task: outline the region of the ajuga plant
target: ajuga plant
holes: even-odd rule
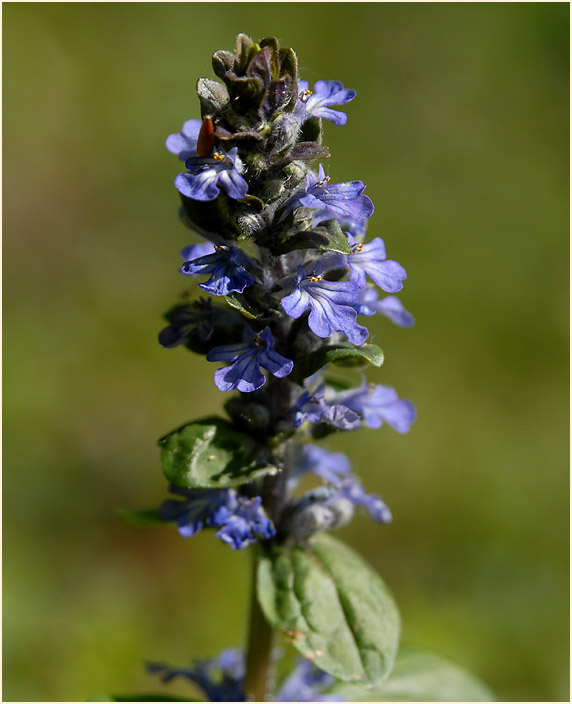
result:
[[[163,470],[172,495],[158,509],[126,512],[130,520],[171,522],[185,539],[212,528],[213,538],[249,555],[254,565],[248,634],[244,650],[226,649],[220,656],[181,667],[149,662],[147,670],[165,683],[180,677],[192,683],[211,701],[335,701],[405,697],[409,686],[419,699],[419,684],[410,684],[411,671],[423,681],[450,666],[410,648],[398,655],[400,620],[395,603],[383,580],[351,549],[330,533],[361,513],[382,525],[392,520],[383,498],[365,488],[345,455],[326,450],[318,441],[333,433],[385,426],[406,434],[415,418],[415,407],[388,385],[368,383],[361,370],[383,364],[383,350],[368,341],[365,317],[381,315],[403,328],[413,325],[413,318],[394,294],[402,289],[407,271],[388,257],[381,237],[366,238],[366,227],[374,208],[361,180],[332,183],[322,163],[331,155],[321,140],[325,123],[341,129],[348,117],[338,108],[351,102],[357,93],[336,80],[319,80],[312,86],[298,77],[297,56],[271,36],[257,43],[239,34],[236,52],[216,51],[212,65],[218,81],[200,77],[197,85],[200,113],[167,138],[166,148],[182,162],[174,183],[181,199],[180,217],[200,240],[181,251],[180,274],[198,283],[201,294],[171,307],[158,340],[166,348],[184,347],[214,364],[214,383],[225,396],[225,416],[200,418],[176,429],[159,440]],[[289,643],[300,653],[292,671],[276,683],[275,670],[279,641]],[[466,684],[460,699],[483,699],[479,684],[451,669]],[[439,699],[442,691],[426,692],[427,698]]]

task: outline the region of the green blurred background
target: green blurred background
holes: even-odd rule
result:
[[[140,530],[123,525],[114,512],[119,507],[152,505],[166,497],[155,439],[185,421],[220,410],[223,400],[212,382],[214,366],[181,349],[163,351],[155,340],[163,315],[186,283],[177,274],[179,249],[193,240],[177,219],[178,196],[172,184],[179,163],[163,147],[165,137],[199,112],[193,89],[198,76],[211,76],[210,57],[215,49],[233,47],[235,34],[275,35],[296,49],[304,79],[338,79],[358,91],[345,128],[325,125],[332,180],[364,179],[376,206],[369,234],[384,236],[390,256],[405,264],[409,275],[402,299],[418,320],[413,330],[394,329],[388,321],[368,321],[372,338],[386,349],[386,365],[370,374],[372,380],[393,385],[418,405],[419,419],[406,437],[386,428],[333,438],[327,447],[348,451],[370,490],[381,492],[394,513],[394,524],[380,528],[359,517],[341,534],[379,570],[394,592],[403,615],[403,639],[434,648],[476,672],[505,700],[569,700],[568,521],[568,46],[569,8],[566,3],[510,4],[255,4],[4,4],[4,514],[4,700],[83,700],[100,693],[155,689],[141,662],[146,658],[181,664],[243,641],[249,560],[206,535],[185,541],[170,527]]]

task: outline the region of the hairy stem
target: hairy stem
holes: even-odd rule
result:
[[[256,593],[256,577],[260,547],[256,545],[252,550],[253,563],[249,628],[247,650],[245,686],[246,697],[250,701],[262,702],[266,701],[270,673],[273,631],[261,610]]]

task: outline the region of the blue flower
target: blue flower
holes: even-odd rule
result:
[[[267,517],[261,505],[261,497],[249,499],[238,495],[237,499],[238,504],[228,519],[215,535],[234,549],[242,549],[256,542],[257,536],[269,539],[275,535],[274,525]]]
[[[310,306],[311,310],[308,320],[309,327],[318,337],[325,338],[336,332],[344,333],[352,343],[360,346],[368,337],[367,329],[357,324],[357,311],[351,306],[357,299],[359,291],[357,285],[351,281],[325,281],[321,274],[321,266],[319,262],[312,274],[308,276],[303,267],[298,267],[298,276],[297,285],[293,292],[282,299],[281,304],[288,315],[293,318],[299,318]]]
[[[174,668],[167,665],[156,663],[147,663],[146,668],[149,673],[159,675],[162,683],[168,683],[177,678],[183,677],[200,687],[210,702],[241,702],[247,700],[244,693],[245,661],[243,651],[236,649],[228,649],[221,652],[219,657],[197,662],[195,665],[185,668]]]
[[[160,507],[160,515],[164,521],[177,523],[179,533],[184,537],[192,537],[201,531],[204,526],[211,527],[217,527],[224,524],[225,520],[229,519],[237,505],[236,491],[228,489],[191,489],[171,485],[169,489],[171,493],[182,496],[184,500],[167,499]]]
[[[330,687],[334,682],[334,678],[329,674],[317,668],[310,660],[303,658],[298,658],[293,672],[282,682],[281,686],[273,699],[279,702],[341,702],[346,700],[332,695],[323,694],[324,690]]]
[[[225,296],[233,292],[242,293],[246,287],[252,285],[254,281],[253,277],[246,268],[254,266],[249,258],[240,250],[234,247],[214,245],[214,253],[199,257],[184,263],[179,271],[186,275],[211,274],[211,278],[198,286],[212,295]],[[205,247],[209,245],[195,245],[183,250],[182,254],[189,252],[192,257],[197,247]],[[194,248],[193,252],[189,251]]]
[[[335,401],[354,411],[363,418],[370,428],[380,428],[384,421],[400,433],[408,432],[416,417],[416,408],[410,401],[399,398],[396,391],[391,387],[380,385],[367,385],[364,380],[359,389],[340,392],[335,395]]]
[[[230,366],[222,368],[216,371],[214,376],[217,387],[224,392],[236,389],[243,392],[252,392],[261,387],[265,382],[265,378],[259,367],[266,369],[279,378],[286,377],[293,370],[293,362],[284,357],[274,350],[274,340],[270,330],[267,326],[260,334],[256,333],[246,324],[242,342],[237,344],[219,346],[212,349],[207,355],[207,361],[224,361],[233,362]]]
[[[166,348],[173,348],[186,342],[194,331],[200,341],[206,341],[211,337],[214,330],[212,305],[210,300],[202,298],[178,309],[170,318],[170,324],[159,333],[159,343]]]
[[[351,469],[351,464],[347,456],[342,453],[336,453],[328,451],[319,446],[310,444],[306,444],[300,447],[299,455],[296,459],[296,464],[294,472],[294,476],[298,476],[311,472],[318,476],[325,481],[331,484],[337,485],[343,480],[342,478],[350,473]]]
[[[361,422],[359,416],[353,411],[343,405],[337,404],[330,404],[325,399],[325,388],[323,385],[312,391],[306,390],[300,395],[292,412],[293,422],[294,427],[297,428],[301,426],[303,422],[308,421],[314,423],[323,422],[343,430],[351,430],[357,428]]]
[[[260,496],[251,499],[238,495],[234,489],[192,489],[170,485],[171,493],[182,496],[183,500],[168,499],[160,506],[160,514],[163,520],[177,523],[179,533],[184,537],[192,537],[201,531],[203,527],[215,527],[220,529],[214,534],[234,549],[243,549],[256,542],[257,538],[269,538],[276,534],[273,523],[268,519],[261,505]]]
[[[175,180],[175,185],[181,194],[194,200],[207,201],[216,199],[220,193],[219,184],[223,187],[230,198],[241,199],[246,196],[248,189],[248,184],[241,174],[245,172],[245,167],[238,155],[238,148],[234,147],[227,152],[221,148],[210,157],[192,157],[186,160],[186,166],[190,173],[183,173],[178,175]]]
[[[337,495],[350,501],[353,505],[360,506],[366,509],[373,520],[382,523],[388,523],[392,521],[392,516],[390,510],[379,495],[367,493],[357,478],[353,475],[344,480],[339,486]]]
[[[352,235],[348,233],[348,239],[352,251],[346,260],[350,267],[352,272],[351,280],[355,281],[360,289],[366,286],[366,274],[383,290],[391,293],[395,293],[403,288],[403,282],[407,277],[406,271],[398,262],[391,260],[386,260],[386,252],[384,243],[381,238],[376,238],[366,244],[355,239]]]
[[[313,172],[309,172],[306,177],[305,194],[295,197],[294,207],[302,206],[316,210],[312,220],[312,227],[325,220],[335,218],[352,221],[363,221],[372,215],[374,207],[370,198],[362,193],[366,188],[361,180],[334,184],[330,184],[322,165],[320,165],[317,177]],[[291,211],[292,205],[286,209]]]
[[[296,458],[293,473],[293,479],[310,471],[335,488],[336,492],[327,497],[322,506],[330,507],[341,498],[346,499],[356,506],[360,506],[366,509],[373,520],[383,523],[389,523],[392,519],[390,511],[380,496],[366,492],[356,476],[351,473],[351,465],[347,456],[342,453],[333,453],[313,444],[307,444],[300,448]]]
[[[186,262],[194,260],[198,258],[213,254],[217,251],[214,244],[209,241],[189,245],[181,250],[180,255],[183,261]]]
[[[413,315],[406,310],[400,300],[394,296],[388,296],[378,301],[378,291],[372,286],[368,286],[360,291],[360,295],[354,307],[359,315],[371,316],[377,312],[387,317],[394,323],[402,327],[410,327],[415,323]]]
[[[198,136],[202,125],[202,120],[192,119],[185,122],[180,133],[175,133],[168,136],[165,145],[170,152],[176,154],[181,161],[185,161],[190,158],[195,156],[196,152]]]
[[[339,126],[343,125],[348,121],[345,113],[331,109],[330,106],[347,104],[356,97],[355,90],[345,89],[342,82],[336,81],[326,81],[320,80],[315,83],[313,91],[309,91],[309,85],[308,81],[298,80],[298,86],[301,92],[299,101],[294,111],[303,118],[310,116],[318,117],[329,121]]]

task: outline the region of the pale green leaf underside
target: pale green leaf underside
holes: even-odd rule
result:
[[[310,545],[289,550],[277,549],[262,556],[258,572],[258,595],[263,611],[272,625],[281,631],[304,656],[313,660],[317,666],[345,682],[380,683],[388,676],[393,666],[399,639],[399,615],[392,597],[380,577],[351,549],[328,534],[314,537]]]
[[[349,701],[366,701],[370,702],[403,701],[451,702],[496,701],[493,693],[477,678],[466,670],[450,662],[442,656],[411,646],[401,647],[397,657],[394,668],[388,680],[384,684],[369,689],[360,685],[338,684],[331,689],[329,693],[333,693]]]

